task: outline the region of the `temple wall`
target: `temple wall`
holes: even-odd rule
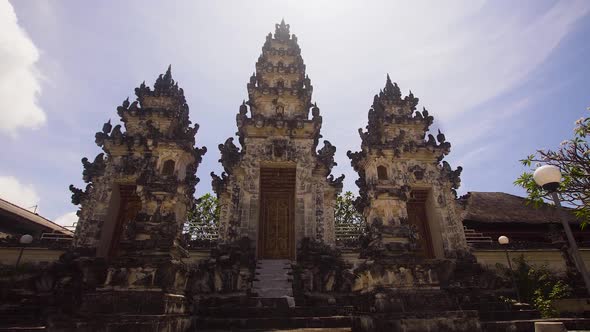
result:
[[[531,249],[527,250],[509,250],[509,256],[511,260],[515,259],[521,256],[530,264],[538,266],[545,265],[550,269],[556,272],[565,273],[566,269],[566,264],[561,251],[554,249]],[[493,269],[498,263],[507,267],[507,262],[506,255],[504,250],[474,250],[473,253],[476,257],[478,262]],[[584,261],[588,264],[590,261],[590,250],[583,250],[582,252]]]
[[[429,160],[422,160],[418,158],[399,160],[385,151],[384,156],[370,155],[365,165],[365,177],[368,185],[372,186],[376,192],[382,191],[383,193],[371,198],[369,208],[365,210],[365,216],[369,222],[378,217],[386,225],[398,226],[404,223],[407,218],[407,203],[399,197],[389,195],[388,190],[395,190],[404,185],[409,187],[408,195],[413,190],[421,190],[429,192],[426,204],[426,212],[433,244],[435,258],[452,257],[455,250],[466,250],[467,246],[460,215],[456,210],[454,194],[449,190],[451,185],[441,174],[441,168]],[[387,179],[379,179],[377,170],[379,166],[385,167],[387,171]]]
[[[511,260],[523,255],[526,261],[533,265],[545,265],[550,269],[561,274],[565,272],[565,262],[560,251],[555,249],[528,249],[526,250],[508,250]],[[31,247],[24,250],[21,260],[21,264],[43,264],[55,262],[66,250]],[[476,249],[472,251],[480,264],[493,268],[498,264],[507,265],[505,253],[503,250],[492,250]],[[16,247],[4,247],[0,249],[0,264],[9,265],[15,265],[20,249]],[[190,250],[188,258],[182,260],[188,264],[195,264],[201,261],[209,259],[209,250]],[[366,260],[360,259],[357,251],[348,250],[343,252],[343,259],[354,267],[357,267]],[[590,266],[590,248],[582,248],[580,252],[587,266]]]
[[[20,262],[20,264],[48,264],[57,261],[62,254],[66,252],[66,249],[53,249],[34,247],[29,247],[24,249]],[[16,263],[21,249],[18,247],[5,247],[0,249],[0,264],[14,266]]]
[[[295,244],[304,237],[319,238],[330,244],[335,243],[334,224],[335,189],[331,187],[325,177],[316,175],[312,172],[316,166],[316,161],[313,152],[313,139],[296,139],[281,136],[264,138],[246,138],[244,153],[229,180],[226,193],[220,196],[220,207],[221,235],[223,239],[228,240],[246,236],[257,241],[259,229],[260,189],[260,169],[264,167],[283,167],[296,169],[296,179],[294,197],[294,216]],[[277,155],[276,150],[277,141],[284,142],[284,153]],[[235,229],[235,234],[229,229]]]

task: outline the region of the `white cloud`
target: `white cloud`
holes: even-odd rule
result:
[[[10,176],[0,176],[0,198],[6,200],[23,208],[34,211],[34,206],[39,204],[40,198],[32,184],[22,184],[17,178]]]
[[[446,137],[452,142],[462,142],[462,145],[470,145],[469,142],[477,143],[472,145],[481,146],[480,142],[489,140],[490,138],[505,134],[502,130],[502,126],[497,125],[506,122],[513,121],[514,117],[523,111],[533,103],[532,96],[528,95],[521,98],[499,106],[483,108],[468,116],[457,119],[448,125],[449,130]],[[472,125],[477,122],[476,126]]]
[[[502,10],[490,11],[484,6],[477,12],[460,10],[447,16],[448,23],[443,30],[440,25],[429,24],[428,28],[412,26],[407,30],[419,29],[424,37],[408,41],[401,55],[397,56],[400,65],[392,68],[399,71],[393,77],[409,83],[402,85],[402,89],[411,88],[426,106],[432,106],[431,110],[435,115],[443,115],[449,118],[459,115],[491,99],[497,97],[526,80],[529,74],[545,61],[574,27],[577,21],[588,14],[590,10],[590,1],[559,1],[540,15],[527,18],[528,12],[516,10],[508,12]]]
[[[74,224],[78,222],[78,217],[75,212],[70,212],[56,218],[54,221],[55,223],[65,227],[74,226]]]
[[[40,76],[35,65],[39,58],[39,51],[25,32],[18,24],[16,14],[8,0],[0,0],[0,123],[0,132],[14,137],[18,129],[25,128],[36,128],[44,124],[46,120],[46,116],[43,110],[38,106],[37,98],[41,91]]]

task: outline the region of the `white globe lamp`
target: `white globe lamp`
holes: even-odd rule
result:
[[[505,245],[509,244],[509,238],[506,236],[500,236],[498,239],[498,243],[501,245]]]
[[[557,190],[561,181],[562,176],[559,167],[552,165],[545,165],[536,169],[533,175],[533,178],[536,183],[544,189],[550,192],[553,192]]]
[[[32,243],[33,239],[33,236],[29,235],[30,234],[25,234],[20,237],[19,242],[20,244],[24,244],[24,245]]]

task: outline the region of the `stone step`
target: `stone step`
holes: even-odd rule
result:
[[[255,281],[255,286],[254,283],[252,289],[264,289],[281,288],[290,289],[292,288],[292,284],[287,280],[258,280],[260,281]]]
[[[291,283],[289,281],[285,280],[264,280],[262,281],[254,281],[253,284],[252,288],[253,290],[260,289],[267,289],[280,288],[291,289],[292,287]]]
[[[287,268],[282,268],[280,269],[256,269],[255,272],[256,275],[288,275],[292,274],[291,271],[291,269]]]
[[[353,306],[328,306],[306,307],[297,306],[290,308],[282,304],[272,306],[260,306],[256,307],[257,302],[252,302],[250,307],[243,307],[239,308],[233,307],[207,307],[199,308],[197,313],[201,316],[216,317],[233,317],[238,318],[261,317],[310,317],[319,316],[323,317],[332,316],[352,316],[353,310]]]
[[[0,332],[8,331],[13,332],[18,332],[47,331],[46,326],[41,325],[37,326],[32,326],[20,325],[18,326],[0,327]]]
[[[500,321],[490,321],[481,323],[482,331],[485,332],[503,332],[507,331],[516,332],[527,332],[534,331],[534,323],[543,321],[544,322],[563,322],[568,331],[579,330],[590,330],[590,318],[554,318],[552,319],[542,319],[522,320]]]
[[[292,296],[292,290],[291,288],[285,289],[286,288],[281,288],[279,289],[266,289],[252,290],[252,294],[256,294],[256,297],[263,298],[281,298],[285,296],[293,297]]]
[[[262,273],[256,273],[255,278],[257,280],[279,279],[288,280],[292,278],[292,277],[291,273],[266,271]]]
[[[255,272],[256,277],[257,276],[265,276],[270,277],[278,275],[283,276],[288,276],[292,275],[291,270],[289,269],[285,269],[277,270],[267,269],[263,270],[258,268]]]
[[[353,330],[347,326],[343,328],[300,328],[270,329],[237,329],[239,330],[234,329],[231,331],[250,332],[350,332]],[[203,330],[199,329],[200,332],[227,332],[227,330],[211,329]]]
[[[289,269],[291,268],[291,264],[261,264],[263,265],[258,265],[257,264],[256,269],[274,269],[278,270],[285,269]]]
[[[285,266],[291,266],[292,262],[288,260],[259,260],[256,265],[258,267],[266,267]]]
[[[292,286],[291,265],[291,261],[287,260],[258,260],[257,265],[255,279],[253,283],[251,293],[258,298],[281,298],[288,297],[292,298],[293,294]],[[290,302],[292,306],[292,300]]]
[[[520,310],[516,311],[480,311],[479,314],[481,321],[498,321],[521,320],[525,320],[536,319],[540,318],[540,313],[536,310]]]
[[[260,317],[238,318],[232,318],[196,317],[193,321],[193,331],[205,329],[222,329],[226,330],[243,329],[274,329],[328,328],[350,328],[352,325],[352,317],[348,316],[330,316],[328,317]]]

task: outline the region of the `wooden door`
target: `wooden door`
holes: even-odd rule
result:
[[[293,259],[295,246],[294,239],[294,198],[295,176],[295,169],[283,168],[269,168],[267,169],[261,169],[261,200],[259,238],[259,257],[265,259]]]
[[[291,230],[290,230],[292,210],[292,204],[293,198],[291,194],[285,193],[276,193],[272,194],[268,193],[263,196],[263,203],[262,230],[261,234],[262,242],[262,258],[272,259],[291,258]]]
[[[427,217],[425,204],[428,192],[420,191],[418,192],[413,192],[411,198],[407,203],[408,218],[409,224],[415,226],[419,237],[418,242],[420,255],[426,258],[434,258],[434,254],[431,235]]]
[[[113,234],[111,239],[108,257],[113,257],[117,256],[120,242],[126,224],[134,219],[141,209],[141,201],[136,192],[136,186],[132,185],[121,185],[119,188],[120,198],[119,209]]]

